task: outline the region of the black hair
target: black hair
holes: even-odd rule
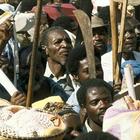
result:
[[[42,47],[43,46],[47,46],[49,41],[49,37],[50,33],[56,30],[60,30],[65,32],[64,28],[63,28],[59,26],[52,26],[54,27],[50,27],[50,28],[43,31],[41,35],[41,40],[40,38],[41,42]]]
[[[86,48],[85,47],[84,43],[82,44],[78,44],[70,51],[67,62],[67,68],[69,73],[73,75],[78,75],[78,73],[80,62],[81,61],[86,58],[87,58]],[[95,59],[95,64],[99,61],[100,61],[96,56]],[[98,69],[100,68],[97,68],[97,65],[96,68]]]
[[[21,11],[21,12],[30,11],[31,11],[33,7],[37,5],[37,0],[31,0],[33,1],[27,0],[22,0]]]
[[[119,140],[119,139],[112,135],[106,132],[91,132],[83,134],[73,140]]]
[[[58,17],[53,23],[52,26],[60,26],[67,30],[71,32],[75,30],[77,27],[74,20],[72,18],[68,16],[60,16],[62,17]]]
[[[80,63],[79,62],[87,57],[85,47],[83,46],[78,46],[74,48],[70,51],[68,59],[67,66],[69,73],[73,75],[77,75],[78,73]]]
[[[81,86],[77,92],[77,99],[80,106],[81,107],[86,104],[86,98],[88,89],[92,87],[99,87],[97,88],[103,87],[107,88],[109,90],[113,100],[113,87],[103,80],[101,79],[87,79],[89,80],[84,80],[86,81],[82,82]]]
[[[73,107],[67,104],[66,103],[64,107],[63,105],[63,107],[59,113],[57,113],[61,116],[64,116],[68,114],[71,114],[80,115],[71,108]]]

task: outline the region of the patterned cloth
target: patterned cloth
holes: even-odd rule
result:
[[[106,111],[104,118],[103,125],[103,130],[104,132],[108,132],[117,137],[121,140],[139,140],[140,138],[140,110],[129,110],[125,102],[124,102],[122,98],[121,101],[119,101],[116,103]]]

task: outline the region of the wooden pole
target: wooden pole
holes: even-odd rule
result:
[[[110,15],[111,27],[112,41],[112,56],[113,70],[113,83],[116,84],[117,84],[115,80],[116,78],[114,77],[116,77],[115,73],[116,74],[117,57],[118,49],[118,37],[117,22],[117,5],[118,7],[117,3],[112,0],[110,0]]]
[[[123,3],[123,5],[121,19],[120,33],[119,40],[118,55],[118,60],[116,68],[116,78],[115,80],[118,84],[120,80],[120,69],[121,65],[122,53],[124,43],[124,39],[125,25],[126,12],[127,8],[128,0],[124,0]]]
[[[36,63],[37,50],[39,42],[39,38],[40,26],[41,17],[42,7],[42,0],[37,0],[37,4],[36,19],[35,27],[34,36],[33,44],[32,53],[31,59],[30,72],[29,76],[28,89],[27,96],[26,107],[30,107],[32,102],[33,92],[33,88],[35,73],[36,65],[35,61]]]

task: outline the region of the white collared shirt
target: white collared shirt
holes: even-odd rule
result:
[[[62,76],[58,78],[54,75],[50,69],[49,64],[48,66],[48,62],[47,62],[45,71],[44,76],[46,77],[50,77],[56,82],[57,82],[62,79],[65,79],[66,78],[66,74],[65,74]]]
[[[65,91],[68,96],[69,97],[72,93],[74,90],[73,85],[70,85],[67,79],[68,79],[68,76],[71,82],[72,80],[68,74],[64,74],[64,75],[58,78],[52,73],[48,64],[48,62],[47,62],[45,71],[44,75],[45,77],[49,77],[60,85]]]

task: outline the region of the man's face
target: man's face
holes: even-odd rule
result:
[[[46,48],[46,52],[49,58],[53,61],[62,65],[65,65],[66,62],[68,57],[69,51],[70,51],[72,47],[70,38],[69,37],[65,31],[61,30],[56,30],[52,31],[50,34],[49,32],[49,36],[48,41],[49,39],[48,46]]]
[[[107,33],[105,29],[105,27],[97,27],[99,28],[94,28],[92,29],[93,33],[93,44],[95,48],[95,52],[102,54],[104,54],[107,50]]]
[[[95,87],[88,89],[87,93],[88,92],[86,99],[86,103],[85,107],[87,112],[88,118],[92,120],[94,122],[98,124],[102,125],[103,119],[104,114],[107,109],[111,104],[112,100],[110,91],[107,88],[103,87]]]
[[[89,79],[89,73],[88,66],[88,62],[87,58],[84,59],[79,62],[79,65],[78,76],[78,80],[81,84],[81,82],[86,80]],[[101,66],[100,59],[99,61],[97,57],[96,61],[95,65],[96,63],[96,77],[102,79],[103,77],[103,72]]]
[[[136,50],[136,35],[134,30],[128,30],[125,32],[124,39],[124,46],[123,51],[125,52],[132,51]]]
[[[20,46],[29,46],[31,43],[31,36],[27,33],[29,32],[25,32],[24,31],[20,32],[17,32],[17,38],[18,42],[22,45]]]
[[[86,80],[89,79],[89,73],[88,66],[88,62],[87,58],[84,59],[79,62],[78,78],[78,80],[81,84],[81,82]]]

